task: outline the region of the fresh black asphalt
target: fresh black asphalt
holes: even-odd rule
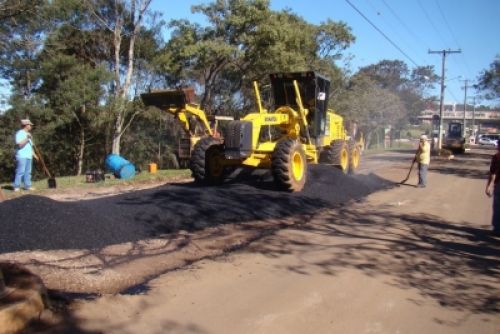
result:
[[[23,196],[0,203],[0,253],[35,250],[80,249],[97,249],[118,243],[131,242],[149,238],[167,238],[180,230],[193,231],[223,224],[244,224],[250,221],[269,219],[286,219],[290,217],[312,214],[320,209],[337,206],[352,200],[360,199],[375,191],[385,188],[391,187],[392,183],[373,174],[349,176],[330,166],[318,165],[310,168],[306,186],[301,193],[287,193],[275,190],[271,178],[265,175],[236,177],[220,186],[214,187],[204,187],[189,183],[169,184],[155,188],[115,196],[76,202],[59,202],[42,196],[30,195]]]

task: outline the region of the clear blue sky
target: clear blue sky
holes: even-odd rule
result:
[[[405,61],[411,69],[414,62],[419,65],[434,65],[437,74],[441,75],[441,54],[428,54],[428,50],[461,49],[463,53],[447,55],[445,77],[450,80],[446,82],[445,101],[463,103],[464,95],[463,80],[468,79],[470,84],[475,83],[478,74],[492,63],[496,54],[500,54],[500,0],[349,0],[360,11],[408,56],[410,60],[388,41],[344,0],[271,0],[271,7],[276,10],[288,8],[311,23],[317,24],[329,18],[335,21],[345,21],[352,29],[357,41],[345,52],[354,57],[351,63],[351,70],[355,71],[360,67],[375,63],[384,59],[399,59]],[[151,9],[161,12],[165,20],[182,18],[203,24],[203,16],[191,14],[191,5],[212,2],[199,0],[153,0]],[[476,92],[470,87],[467,95],[471,97]],[[436,87],[435,94],[439,96],[439,87]],[[468,103],[472,103],[472,98],[468,99]]]

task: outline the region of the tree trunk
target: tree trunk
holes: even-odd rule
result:
[[[80,176],[82,173],[83,166],[83,162],[85,146],[85,131],[83,127],[81,127],[80,130],[80,144],[78,157],[77,176]]]
[[[211,113],[212,102],[211,104],[213,85],[219,73],[224,67],[227,62],[225,59],[219,59],[215,64],[210,67],[204,78],[205,90],[200,103],[200,108],[208,114],[212,114]]]
[[[114,61],[115,79],[115,98],[118,104],[115,108],[116,119],[113,134],[112,153],[120,155],[121,138],[123,134],[135,117],[135,114],[125,123],[126,104],[125,103],[130,86],[134,70],[135,50],[135,42],[140,30],[141,24],[146,10],[149,6],[152,0],[131,0],[131,7],[130,12],[131,16],[130,23],[132,27],[132,32],[130,35],[129,46],[127,54],[128,56],[127,68],[125,72],[125,78],[121,77],[121,70],[120,53],[124,20],[121,13],[118,12],[118,7],[115,8],[116,22],[115,20],[114,39],[115,57]],[[139,9],[137,9],[137,2],[139,5]]]
[[[372,140],[373,134],[373,130],[371,130],[366,133],[365,142],[365,149],[368,149],[370,147]]]
[[[114,128],[112,144],[112,153],[118,155],[120,154],[121,142],[122,130],[123,124],[122,119],[123,115],[122,114],[121,107],[119,107],[120,109],[118,112]]]

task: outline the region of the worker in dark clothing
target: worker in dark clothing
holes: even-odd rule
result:
[[[489,175],[487,183],[485,192],[489,197],[493,196],[493,211],[492,222],[493,232],[496,236],[500,236],[500,141],[497,141],[497,150],[496,154],[492,157],[490,166]]]

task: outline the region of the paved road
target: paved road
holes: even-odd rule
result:
[[[201,260],[184,269],[158,276],[134,293],[107,296],[78,303],[72,318],[80,330],[96,333],[411,333],[500,333],[500,241],[489,234],[489,221],[491,214],[491,201],[484,195],[485,177],[491,150],[474,150],[452,161],[433,161],[427,189],[419,189],[409,185],[387,188],[374,193],[363,199],[332,208],[324,208],[307,217],[307,221],[277,230],[226,256]],[[396,183],[404,177],[412,157],[408,151],[365,157],[362,173],[373,172],[379,177]],[[414,174],[407,183],[416,184],[416,178]]]

